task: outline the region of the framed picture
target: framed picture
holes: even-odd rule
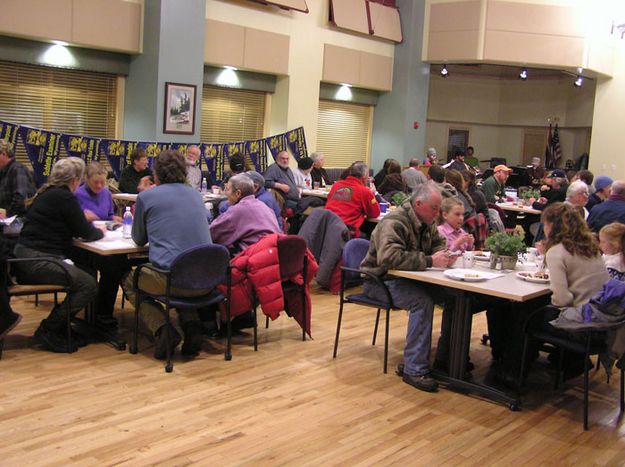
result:
[[[164,114],[163,133],[182,134],[193,135],[195,129],[194,125],[195,121],[195,105],[196,87],[195,85],[166,82],[164,109]]]

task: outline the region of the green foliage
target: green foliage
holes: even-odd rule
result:
[[[494,253],[494,254],[506,256],[516,256],[520,251],[524,251],[526,248],[523,239],[520,235],[512,235],[502,232],[497,232],[487,238],[485,244],[487,249]]]
[[[530,188],[522,194],[522,198],[526,200],[528,200],[531,198],[537,199],[540,198],[540,193],[539,189],[534,189]]]
[[[396,192],[391,198],[392,203],[397,206],[400,206],[409,196],[408,194],[400,192]]]

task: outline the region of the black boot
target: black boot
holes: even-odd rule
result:
[[[13,310],[9,310],[3,313],[0,317],[0,340],[2,340],[12,329],[16,327],[21,320],[21,315],[12,311]]]
[[[201,321],[190,321],[183,324],[184,340],[181,350],[182,356],[192,357],[197,356],[201,349],[203,338],[203,334],[204,330]]]
[[[178,332],[171,324],[169,325],[165,324],[158,329],[155,335],[155,343],[154,358],[161,360],[166,360],[167,342],[167,332],[166,327],[169,326],[169,344],[172,356],[174,355],[175,349],[180,342],[181,338]]]
[[[46,350],[59,353],[73,353],[79,349],[74,340],[69,344],[66,327],[62,325],[50,324],[47,320],[43,320],[33,335]]]

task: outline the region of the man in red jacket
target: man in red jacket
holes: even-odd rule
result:
[[[369,177],[369,169],[367,165],[361,162],[357,162],[351,167],[347,178],[334,183],[328,197],[326,208],[340,217],[350,230],[355,232],[355,236],[360,236],[360,227],[367,218],[377,218],[380,214],[380,207],[375,197],[375,190],[367,187],[366,183]]]

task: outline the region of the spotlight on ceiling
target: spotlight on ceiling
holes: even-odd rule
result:
[[[444,65],[440,72],[440,75],[444,78],[446,78],[447,77],[449,73],[447,69],[446,65]]]
[[[527,80],[528,77],[528,73],[527,69],[524,69],[519,73],[518,78],[523,81]]]
[[[578,75],[573,83],[574,86],[578,88],[581,87],[582,87],[584,79],[582,76]]]

